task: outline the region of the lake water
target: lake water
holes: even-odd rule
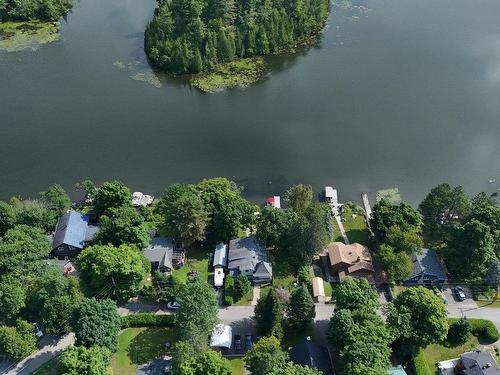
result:
[[[191,88],[182,80],[159,76],[162,87],[130,78],[138,73],[151,75],[142,48],[144,28],[156,5],[150,0],[80,0],[61,27],[61,40],[36,50],[12,53],[0,52],[0,198],[6,199],[13,195],[32,196],[56,181],[70,190],[75,182],[88,178],[99,182],[114,178],[122,180],[134,190],[157,193],[173,182],[194,182],[204,177],[227,176],[245,186],[245,194],[252,199],[281,192],[290,185],[298,182],[311,183],[317,191],[325,185],[337,186],[341,200],[359,199],[359,193],[397,186],[406,200],[417,204],[432,186],[442,181],[461,184],[471,193],[483,190],[495,192],[500,184],[489,184],[487,180],[500,177],[500,0],[374,0],[360,2],[370,10],[334,8],[319,46],[292,56],[273,58],[271,74],[266,81],[253,87],[214,94],[203,94]]]

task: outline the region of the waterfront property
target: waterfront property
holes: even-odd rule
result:
[[[412,274],[404,283],[407,285],[437,285],[442,284],[447,281],[446,271],[442,262],[435,250],[429,249],[422,249],[421,254],[412,254],[413,267]]]
[[[347,245],[340,242],[334,242],[329,245],[327,249],[331,270],[333,274],[338,276],[339,280],[342,281],[345,277],[349,276],[357,278],[366,278],[370,283],[374,283],[374,271],[371,254],[367,247],[357,243]]]
[[[143,194],[142,192],[134,192],[132,195],[132,204],[136,207],[144,207],[152,204],[154,200],[154,197],[150,195]]]
[[[244,275],[250,278],[255,283],[268,283],[272,281],[272,266],[268,261],[267,250],[264,245],[253,236],[249,236],[247,237],[231,240],[229,244],[228,257],[228,272],[233,276]]]
[[[332,212],[335,214],[340,212],[343,205],[338,202],[338,194],[337,190],[330,186],[326,186],[324,191],[325,197],[325,202],[329,204],[332,208]]]
[[[89,224],[89,217],[73,210],[70,210],[59,218],[53,238],[52,243],[52,255],[60,259],[63,259],[76,256],[79,254],[86,244],[90,242],[95,236],[98,230],[98,227]]]
[[[161,237],[152,237],[148,246],[144,251],[144,254],[151,264],[151,272],[159,271],[165,273],[170,273],[173,268],[173,254],[175,245],[175,241],[173,238]]]
[[[273,196],[266,199],[266,204],[275,208],[281,208],[281,201],[280,196]]]

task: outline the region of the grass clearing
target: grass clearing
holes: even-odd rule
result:
[[[242,298],[238,301],[233,304],[236,306],[243,306],[250,305],[253,299],[253,286],[252,286],[249,291],[249,292],[242,296]]]
[[[476,348],[480,345],[478,340],[476,336],[471,335],[469,339],[465,344],[453,347],[448,347],[444,345],[440,344],[432,344],[425,348],[424,352],[424,356],[429,368],[435,370],[436,368],[436,363],[445,360],[456,358],[461,354]]]
[[[146,363],[154,359],[167,352],[165,344],[167,342],[173,343],[175,339],[172,329],[161,327],[152,327],[148,328],[143,327],[139,328],[127,328],[119,333],[118,340],[117,350],[112,359],[111,366],[113,375],[135,375],[138,365]]]
[[[293,269],[287,262],[281,261],[276,261],[272,256],[273,276],[273,287],[280,287],[289,290],[291,293],[295,288],[294,283],[296,282],[296,278],[295,273]]]
[[[364,211],[360,206],[355,205],[351,202],[347,202],[343,207],[341,217],[344,228],[346,232],[347,237],[351,243],[359,243],[368,247],[369,243],[369,233],[367,225],[365,220]]]
[[[192,271],[196,271],[200,277],[204,280],[208,281],[209,276],[211,273],[209,270],[209,258],[212,251],[202,248],[194,248],[186,251],[187,261],[185,265],[180,268],[173,271],[173,276],[178,280],[184,283],[188,280],[188,274]]]
[[[244,375],[245,372],[244,369],[245,364],[243,358],[233,358],[229,359],[231,366],[231,374],[234,375]]]
[[[488,301],[484,301],[480,300],[482,301],[476,301],[478,307],[487,307],[496,308],[500,308],[500,301],[494,301],[496,302]]]

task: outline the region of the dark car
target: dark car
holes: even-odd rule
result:
[[[250,334],[246,334],[245,338],[244,347],[246,351],[250,349],[253,345],[252,335]]]
[[[464,301],[466,298],[465,293],[462,287],[458,286],[454,288],[454,292],[456,296],[456,298],[460,301]]]
[[[242,348],[241,336],[240,334],[236,334],[234,337],[234,349],[237,350],[241,350]]]

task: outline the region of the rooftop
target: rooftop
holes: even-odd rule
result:
[[[52,247],[54,249],[64,244],[80,249],[82,249],[86,240],[88,224],[88,217],[78,212],[70,210],[59,218],[54,235]]]
[[[313,367],[319,370],[325,375],[331,375],[332,371],[329,354],[326,348],[311,341],[309,337],[307,337],[289,350],[290,359],[296,364],[298,364]]]
[[[175,242],[173,238],[163,237],[152,237],[148,246],[144,251],[144,254],[150,262],[158,262],[160,267],[166,267],[172,269],[172,259],[174,246]]]
[[[437,254],[435,250],[429,249],[422,249],[421,254],[412,254],[413,268],[412,274],[409,279],[425,274],[426,275],[432,275],[440,279],[447,279],[446,274],[441,263]]]
[[[231,240],[229,244],[228,259],[228,268],[231,269],[239,268],[241,270],[254,270],[260,261],[267,262],[267,251],[264,245],[253,236]]]

